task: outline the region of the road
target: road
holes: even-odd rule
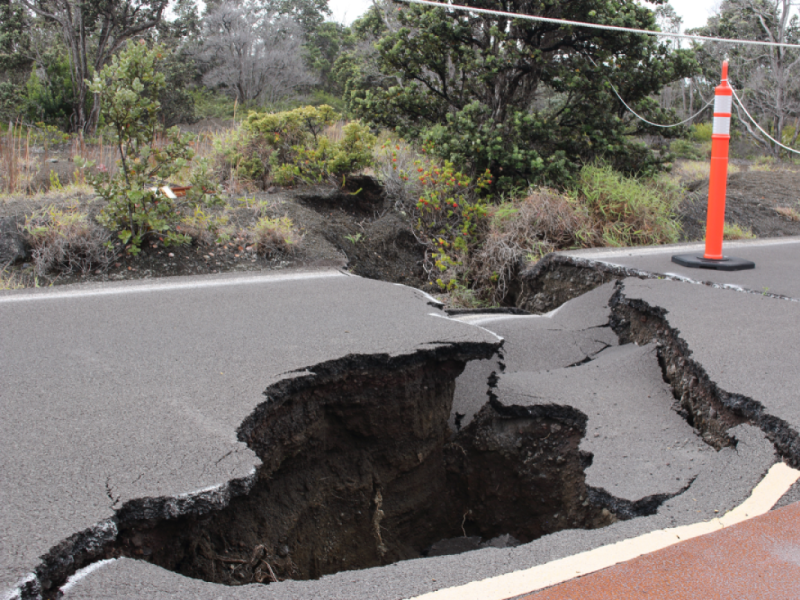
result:
[[[114,517],[122,508],[146,500],[163,511],[215,510],[246,491],[262,462],[236,434],[262,403],[264,389],[313,371],[315,365],[353,355],[411,356],[433,348],[464,349],[462,360],[474,359],[457,381],[450,428],[467,428],[492,394],[498,406],[534,412],[564,405],[587,417],[579,449],[593,458],[585,470],[586,483],[620,518],[601,530],[566,529],[513,548],[487,548],[464,554],[412,560],[360,571],[346,571],[314,580],[230,588],[189,578],[132,558],[93,560],[61,589],[65,598],[366,598],[452,597],[466,597],[458,586],[505,576],[662,530],[710,521],[743,503],[775,462],[797,463],[800,413],[797,408],[796,331],[800,308],[800,277],[787,267],[800,259],[800,240],[735,245],[735,255],[756,261],[756,271],[735,273],[693,272],[668,262],[673,249],[577,252],[563,255],[588,268],[596,264],[661,275],[664,279],[624,277],[619,284],[608,283],[544,316],[470,315],[449,318],[424,294],[406,287],[360,279],[333,271],[288,273],[276,276],[232,276],[0,294],[0,379],[2,482],[0,489],[0,589],[10,598],[38,585],[31,574],[43,563],[41,557],[82,532],[107,541],[115,538]],[[675,389],[686,390],[685,402],[698,411],[690,424],[674,396]],[[499,581],[483,599],[511,597]],[[502,354],[489,357],[503,338]],[[538,589],[532,580],[522,592]]]

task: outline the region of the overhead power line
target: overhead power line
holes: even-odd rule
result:
[[[603,30],[634,33],[662,37],[694,40],[727,43],[747,45],[780,47],[800,49],[800,44],[723,38],[656,31],[576,21],[486,9],[476,8],[467,6],[422,0],[399,0],[411,4],[417,4],[453,10],[541,22]]]
[[[794,149],[781,143],[767,133],[751,115],[738,96],[733,88],[732,90],[733,96],[740,107],[748,118],[763,135],[768,139],[780,147],[795,154],[800,154],[800,151]]]
[[[660,124],[649,121],[634,111],[624,100],[617,91],[615,87],[611,83],[611,88],[614,93],[627,110],[640,120],[651,126],[662,128],[671,128],[683,125],[693,120],[705,111],[710,106],[713,104],[714,100],[709,101],[705,106],[692,116],[680,122],[672,124]]]

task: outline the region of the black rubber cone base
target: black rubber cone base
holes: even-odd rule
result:
[[[707,259],[701,256],[690,254],[672,256],[672,262],[686,267],[718,270],[725,271],[734,271],[751,269],[755,269],[755,263],[744,259],[729,257],[724,257],[721,259]]]

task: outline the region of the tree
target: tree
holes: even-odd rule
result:
[[[386,2],[372,9],[361,28],[377,33],[377,77],[355,64],[347,85],[350,108],[358,115],[406,135],[422,137],[444,157],[480,173],[489,168],[504,187],[535,182],[562,183],[585,161],[604,156],[623,171],[642,171],[653,167],[658,159],[649,150],[630,141],[628,135],[642,130],[612,93],[612,84],[627,102],[648,115],[664,118],[655,102],[647,99],[665,84],[693,73],[696,66],[688,51],[675,50],[647,35],[596,30],[419,6],[397,7]],[[624,0],[467,0],[465,4],[511,12],[648,29],[656,27],[653,12],[635,2]]]
[[[29,72],[32,61],[30,49],[30,38],[28,34],[24,9],[20,5],[12,4],[10,0],[0,0],[0,79],[4,80],[13,79],[15,75]]]
[[[328,0],[266,0],[264,6],[268,11],[281,16],[286,16],[299,23],[305,35],[310,36],[315,33],[318,27],[323,24],[325,18],[331,16],[331,11],[328,5]]]
[[[169,0],[20,0],[22,4],[39,16],[56,24],[60,30],[69,54],[73,91],[72,129],[92,133],[97,125],[100,107],[95,97],[91,110],[87,111],[88,80],[103,68],[110,58],[128,39],[141,34],[156,26],[160,22]]]
[[[681,109],[679,113],[683,119],[691,114],[692,104],[692,96],[691,80],[682,78],[663,87],[660,96],[660,103],[663,108],[672,109],[679,97],[681,101]],[[681,33],[683,19],[675,10],[671,4],[666,3],[656,7],[654,12],[658,28],[663,32],[676,33]],[[674,49],[681,49],[682,43],[679,38],[667,39]]]
[[[68,126],[72,107],[72,89],[71,84],[69,62],[66,56],[48,53],[41,65],[34,63],[32,71],[25,85],[26,107],[26,115],[32,122],[43,122],[63,129]]]
[[[209,63],[210,68],[203,77],[203,82],[210,87],[222,87],[230,91],[241,104],[258,100],[267,105],[292,95],[316,82],[316,78],[307,67],[303,59],[304,39],[300,25],[289,17],[263,11],[253,4],[241,4],[237,2],[226,2],[207,15],[204,21],[205,34],[201,57]]]
[[[177,0],[171,9],[175,17],[172,21],[162,20],[150,33],[151,41],[157,41],[172,50],[157,64],[158,71],[165,75],[166,86],[160,91],[158,100],[160,104],[159,118],[164,128],[179,124],[194,123],[197,119],[195,112],[195,102],[191,90],[201,83],[202,73],[197,51],[202,37],[202,23],[194,0]]]
[[[352,49],[354,41],[350,32],[349,28],[334,22],[326,22],[317,26],[313,35],[309,37],[306,46],[306,63],[319,75],[321,88],[325,91],[341,98],[344,88],[340,81],[336,79],[334,72],[334,66],[337,59],[344,51]]]
[[[775,139],[782,141],[787,124],[794,118],[794,130],[787,142],[792,145],[796,142],[800,128],[797,121],[800,116],[800,51],[788,48],[737,45],[708,42],[696,48],[702,64],[707,94],[711,96],[713,86],[718,85],[721,61],[729,60],[729,76],[731,83],[751,113]],[[800,21],[793,9],[799,4],[791,0],[727,0],[720,5],[720,12],[709,19],[706,27],[695,31],[704,35],[775,42],[800,43]],[[736,106],[738,120],[752,139],[776,158],[782,150],[760,132]]]
[[[8,0],[0,0],[0,119],[4,120],[13,118],[19,111],[22,104],[21,86],[30,70],[33,62],[30,50],[30,38],[27,30],[24,9]]]

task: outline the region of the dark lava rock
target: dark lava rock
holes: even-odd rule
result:
[[[29,254],[29,248],[24,239],[18,226],[20,219],[13,217],[0,218],[0,266],[4,266],[27,258]]]

